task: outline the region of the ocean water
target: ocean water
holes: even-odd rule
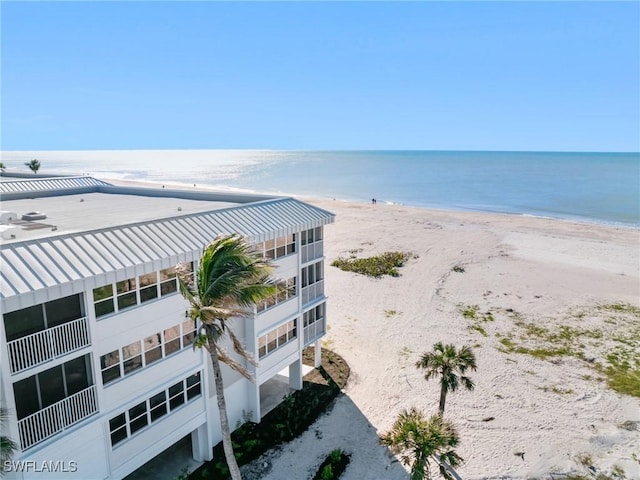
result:
[[[311,196],[369,202],[374,198],[381,202],[445,209],[511,213],[640,227],[640,153],[468,152],[404,151],[268,151],[246,150],[138,150],[133,151],[48,152],[2,152],[2,160],[11,172],[33,157],[42,161],[42,173],[85,173],[107,179],[114,178],[172,183],[205,185],[225,189]]]

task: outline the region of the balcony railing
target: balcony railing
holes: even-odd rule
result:
[[[305,346],[311,343],[320,337],[325,334],[325,319],[323,318],[317,320],[313,323],[304,328],[304,342]]]
[[[303,264],[310,261],[321,257],[324,255],[323,250],[323,242],[319,241],[311,244],[305,245],[301,247],[301,260]]]
[[[11,373],[14,374],[57,358],[84,347],[91,345],[86,317],[72,321],[19,338],[8,343],[8,351],[11,369]]]
[[[94,385],[48,407],[18,421],[21,449],[25,450],[70,427],[97,412],[96,390]]]
[[[304,305],[324,295],[324,282],[325,281],[321,280],[317,282],[301,289],[302,305]]]

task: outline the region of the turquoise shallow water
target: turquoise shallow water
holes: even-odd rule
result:
[[[308,195],[368,202],[373,196],[380,202],[449,209],[513,213],[635,226],[640,226],[640,153],[466,152],[398,151],[266,151],[174,150],[165,151],[37,152],[46,171],[89,172],[97,176],[196,184],[257,191]],[[10,166],[13,152],[3,152],[3,162]]]

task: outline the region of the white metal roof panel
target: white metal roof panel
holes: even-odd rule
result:
[[[102,186],[109,186],[110,184],[101,180],[96,179],[92,177],[81,177],[52,177],[28,179],[23,179],[12,181],[6,181],[0,182],[0,193],[27,192],[34,192],[75,189],[80,188]]]
[[[2,284],[3,311],[11,311],[26,302],[18,297],[30,294],[42,296],[41,290],[72,282],[75,288],[91,288],[99,277],[103,280],[107,278],[126,279],[131,272],[150,271],[161,268],[168,258],[190,261],[198,258],[202,250],[212,239],[221,234],[238,233],[255,242],[259,242],[333,222],[334,215],[324,210],[291,198],[284,198],[257,202],[229,208],[137,223],[4,244],[1,248],[0,269]]]

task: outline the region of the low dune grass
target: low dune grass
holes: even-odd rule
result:
[[[515,330],[499,336],[499,350],[505,353],[512,353],[528,355],[543,360],[551,360],[558,357],[574,357],[584,361],[590,367],[602,375],[611,389],[622,394],[640,397],[640,308],[629,304],[618,304],[600,305],[575,312],[566,320],[582,322],[588,315],[598,317],[604,324],[615,325],[615,329],[586,328],[578,326],[562,325],[547,327],[534,322],[525,321],[524,316],[509,309],[508,313],[514,321]],[[597,341],[600,345],[594,357],[587,359],[586,346],[587,341]],[[468,307],[461,313],[467,318],[475,318],[477,310]]]
[[[349,271],[375,278],[380,278],[385,275],[396,277],[400,276],[398,268],[402,267],[411,258],[417,258],[408,252],[390,251],[376,256],[361,258],[356,258],[352,255],[350,258],[338,257],[330,264],[344,271]]]

